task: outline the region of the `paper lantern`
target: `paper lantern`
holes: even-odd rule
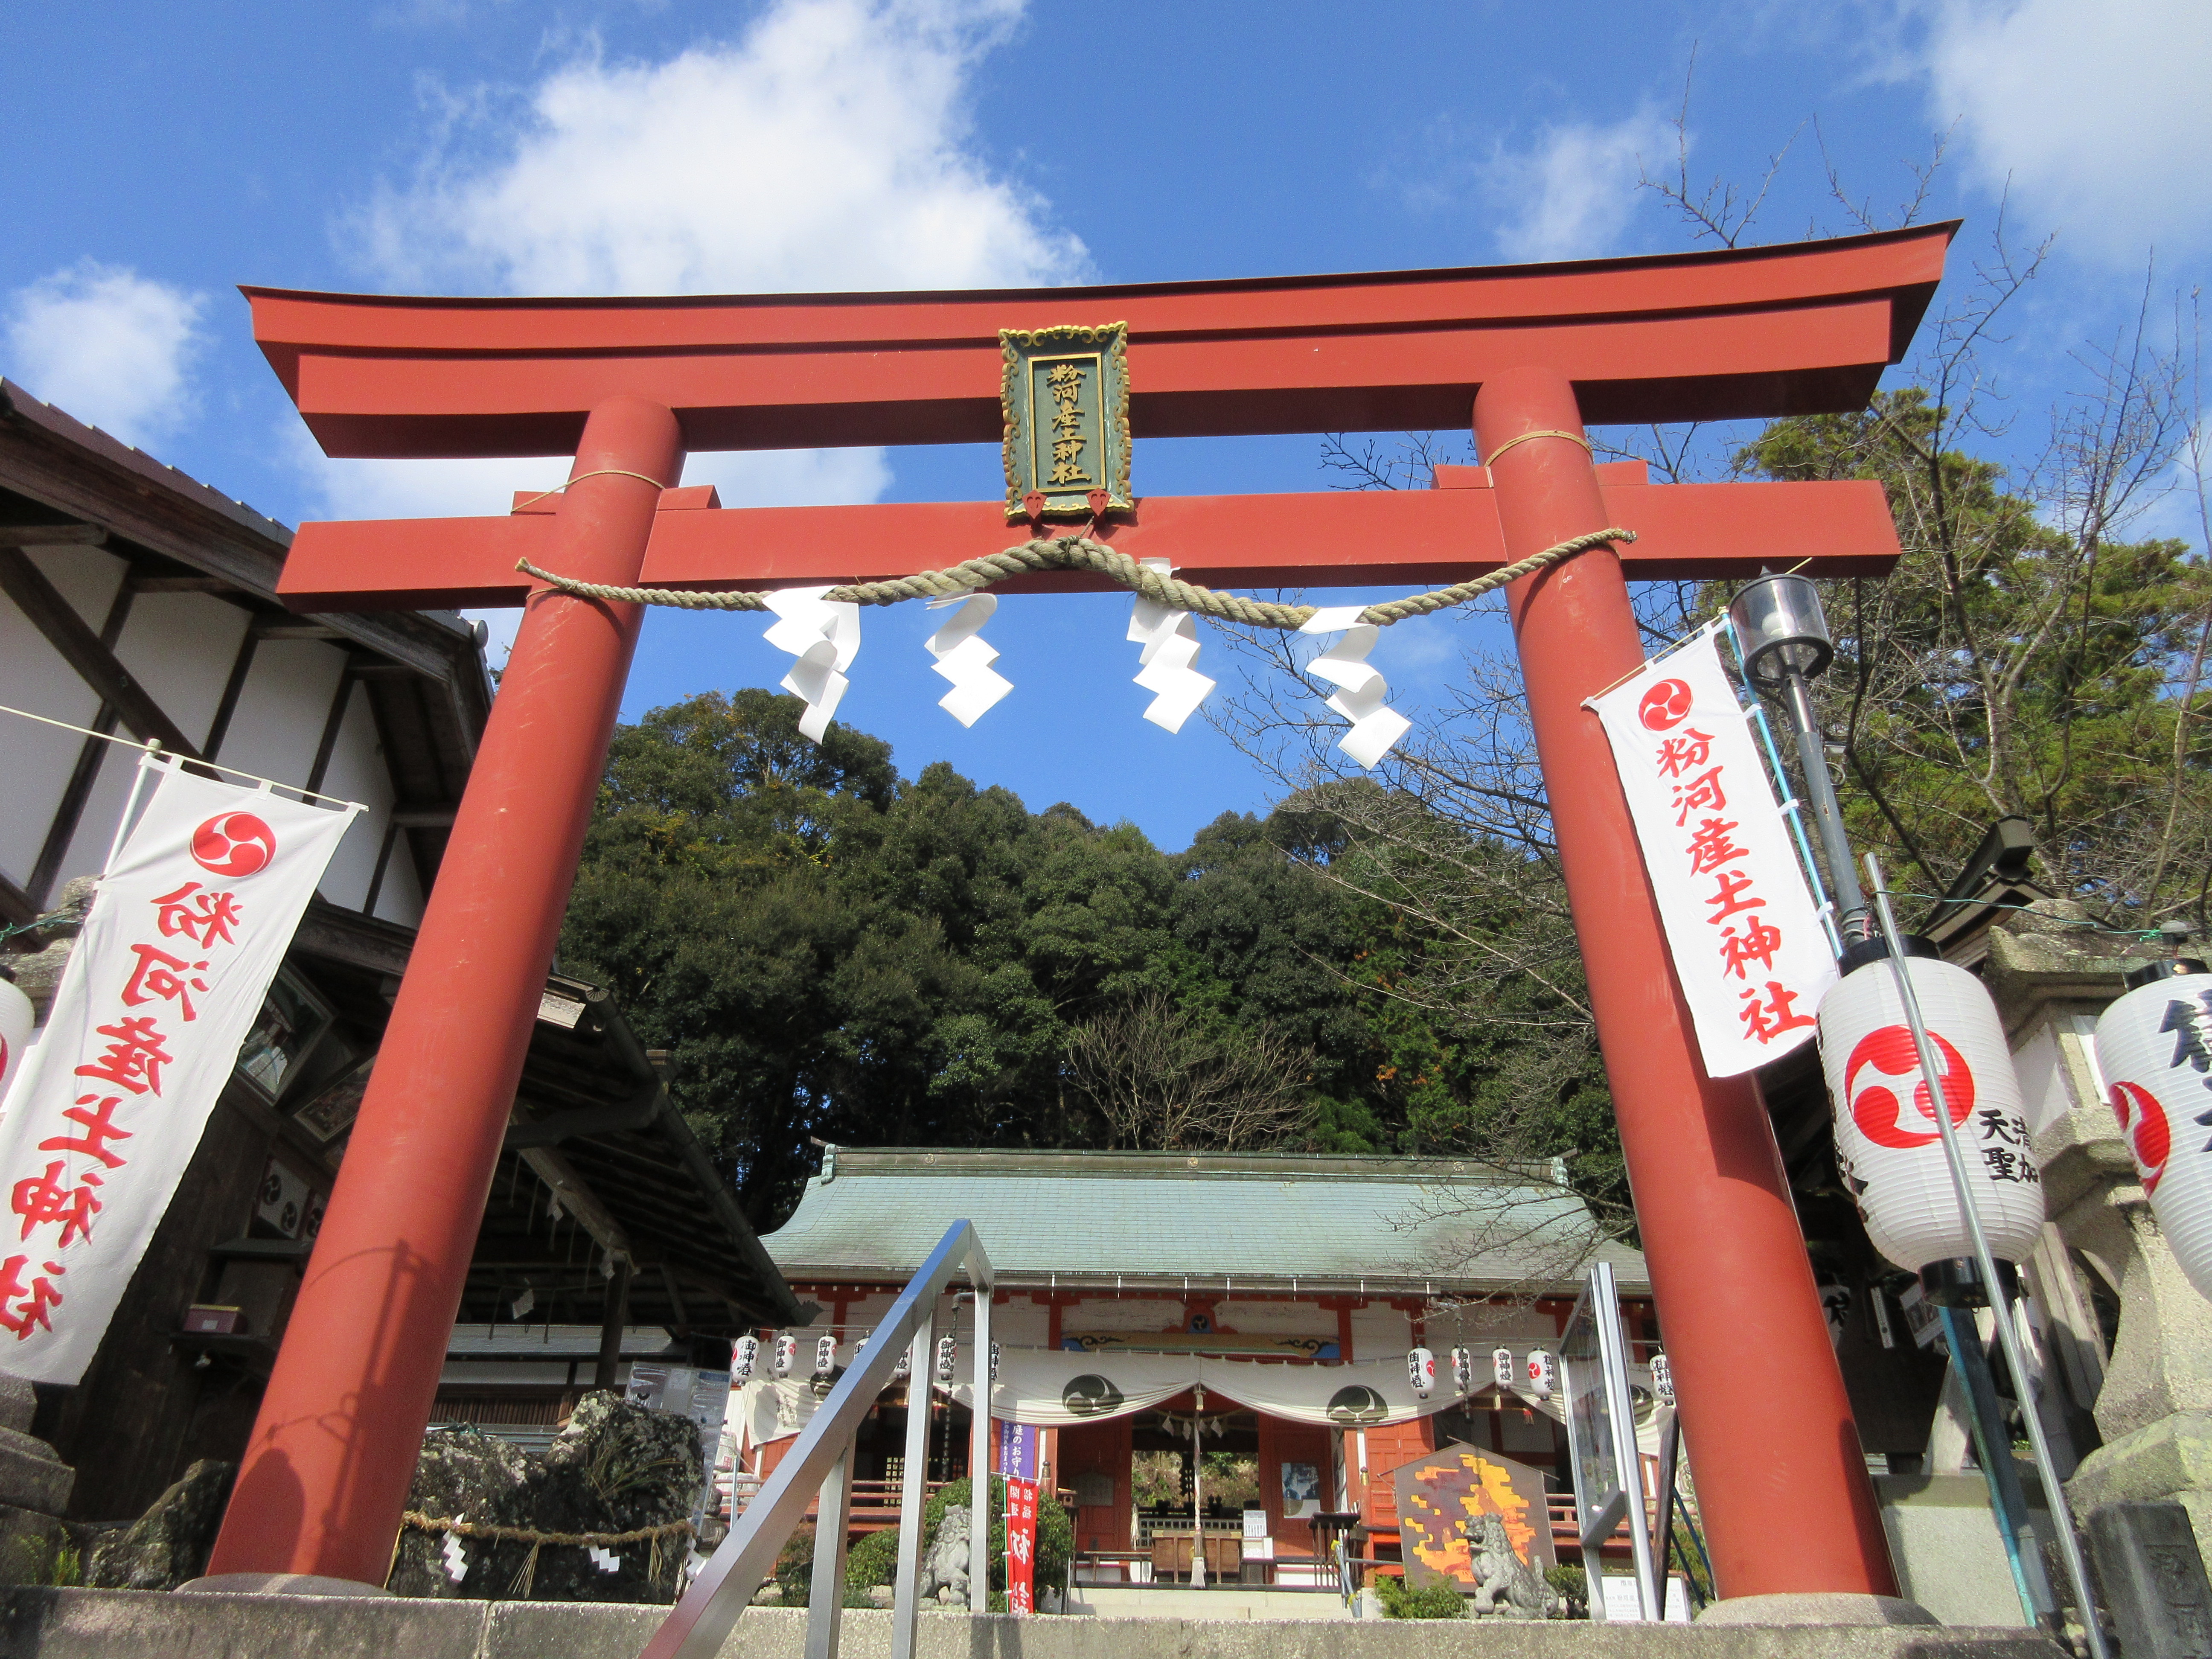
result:
[[[793,1368],[797,1352],[797,1340],[788,1333],[780,1333],[776,1338],[774,1353],[773,1373],[779,1377],[788,1376]]]
[[[817,1339],[812,1374],[817,1378],[825,1378],[833,1375],[836,1369],[838,1344],[834,1336],[824,1335]]]
[[[35,1012],[29,997],[16,986],[5,969],[0,969],[0,1102],[4,1102],[8,1086],[19,1069],[30,1047],[35,1026]]]
[[[1650,1366],[1655,1397],[1661,1405],[1672,1406],[1676,1402],[1669,1362],[1664,1352],[1654,1352]]]
[[[949,1335],[939,1339],[936,1346],[935,1357],[935,1376],[938,1383],[949,1387],[954,1382],[957,1362],[957,1345],[955,1338]]]
[[[1844,978],[1824,996],[1818,1014],[1821,1058],[1833,1109],[1838,1167],[1878,1252],[1898,1266],[1919,1273],[1929,1298],[1946,1305],[1980,1305],[1987,1301],[1934,1114],[1933,1094],[1923,1073],[1890,962],[1879,942],[1866,942],[1845,953]],[[1943,1068],[1942,1095],[1966,1165],[1969,1188],[1992,1254],[2002,1263],[2016,1263],[2035,1249],[2045,1215],[2040,1176],[2031,1157],[2021,1096],[1999,1017],[1982,981],[1967,971],[1930,956],[1908,955],[1905,963],[1933,1045]],[[1929,947],[1908,940],[1907,952]]]
[[[1554,1356],[1547,1351],[1539,1350],[1529,1352],[1526,1363],[1527,1392],[1537,1399],[1549,1399],[1554,1391],[1557,1379],[1557,1363]]]
[[[1502,1346],[1493,1350],[1492,1357],[1494,1384],[1500,1390],[1516,1390],[1520,1378],[1520,1368],[1511,1350]]]
[[[1433,1392],[1436,1380],[1436,1365],[1434,1353],[1425,1346],[1414,1346],[1407,1355],[1409,1381],[1417,1397],[1423,1400],[1428,1399]]]
[[[1450,1352],[1455,1392],[1462,1397],[1473,1392],[1474,1387],[1474,1357],[1471,1350],[1462,1346],[1455,1346]]]
[[[2185,1274],[2200,1294],[2212,1298],[2212,974],[2199,972],[2163,975],[2126,992],[2100,1019],[2094,1039],[2099,1067],[2154,1216]]]
[[[905,1381],[910,1377],[912,1368],[912,1346],[910,1344],[902,1349],[895,1368],[894,1381]]]
[[[989,1357],[989,1382],[994,1386],[998,1379],[1000,1354],[1000,1345],[994,1342],[990,1346]]]
[[[733,1382],[739,1383],[748,1382],[752,1376],[759,1358],[760,1344],[757,1337],[749,1334],[740,1338],[733,1346],[731,1368]]]

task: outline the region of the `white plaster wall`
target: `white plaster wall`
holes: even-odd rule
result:
[[[144,594],[137,598],[114,650],[117,658],[195,745],[204,743],[249,621],[247,612],[209,594]],[[102,869],[137,765],[137,755],[119,748],[104,763],[58,877],[59,883]]]
[[[1354,1360],[1363,1362],[1388,1357],[1393,1354],[1401,1355],[1411,1345],[1411,1321],[1407,1315],[1393,1308],[1371,1306],[1353,1310],[1351,1317]]]
[[[331,646],[312,641],[264,641],[258,645],[218,758],[226,764],[303,787],[312,767],[346,655]]]
[[[357,816],[336,850],[319,890],[326,902],[356,910],[362,906],[395,798],[364,685],[354,685],[337,738],[320,787],[322,793],[366,805],[368,810]],[[419,915],[404,918],[411,926]]]
[[[1063,1334],[1158,1332],[1181,1329],[1185,1310],[1180,1301],[1151,1297],[1117,1297],[1110,1296],[1089,1297],[1062,1310],[1061,1327]]]
[[[404,830],[393,847],[374,915],[380,918],[411,927],[418,926],[426,903],[411,847]]]
[[[1042,1348],[1048,1344],[1050,1328],[1050,1310],[1022,1297],[1010,1303],[994,1306],[992,1312],[992,1339],[1004,1346]],[[961,1323],[963,1331],[969,1328],[973,1311],[963,1313]]]
[[[0,715],[0,871],[20,885],[28,879],[85,738],[12,716]],[[0,599],[0,703],[76,726],[88,726],[98,713],[99,699],[12,603]],[[27,556],[96,633],[104,622],[125,571],[124,561],[96,549],[30,550]]]

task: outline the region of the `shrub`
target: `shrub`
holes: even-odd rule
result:
[[[1565,1617],[1571,1619],[1586,1619],[1588,1615],[1588,1585],[1584,1569],[1578,1565],[1559,1564],[1546,1570],[1545,1576],[1547,1583],[1560,1595],[1566,1604]]]
[[[1394,1619],[1458,1619],[1466,1617],[1466,1600],[1461,1591],[1451,1585],[1432,1583],[1413,1588],[1397,1575],[1377,1575],[1372,1582],[1382,1602],[1386,1616]]]

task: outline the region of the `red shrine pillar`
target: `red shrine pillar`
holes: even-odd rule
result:
[[[1595,714],[1580,705],[1645,659],[1618,557],[1597,549],[1512,584],[1508,595],[1535,738],[1641,1230],[1720,1593],[1728,1598],[1789,1591],[1897,1594],[1884,1533],[1769,1120],[1752,1078],[1711,1080],[1703,1072],[1608,742]],[[1571,381],[1555,370],[1521,368],[1484,383],[1474,404],[1474,434],[1486,457],[1528,433],[1491,466],[1509,561],[1609,524]]]
[[[208,1571],[311,1573],[380,1585],[391,1556],[641,623],[640,607],[591,602],[541,588],[526,609],[344,1159],[260,1410]],[[639,578],[662,486],[677,483],[684,454],[676,419],[665,406],[625,395],[599,406],[588,419],[555,522],[550,567],[585,580],[629,585]]]

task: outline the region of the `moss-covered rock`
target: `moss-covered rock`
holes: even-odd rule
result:
[[[707,1477],[696,1425],[687,1417],[631,1405],[612,1392],[587,1393],[550,1449],[541,1455],[474,1431],[437,1431],[426,1437],[408,1508],[426,1516],[560,1534],[625,1533],[688,1519]],[[690,1545],[684,1535],[622,1546],[596,1558],[589,1547],[468,1537],[405,1528],[388,1587],[402,1595],[661,1603],[673,1601]]]

